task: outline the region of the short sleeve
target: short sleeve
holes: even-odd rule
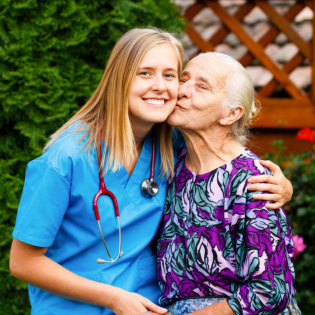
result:
[[[36,246],[43,247],[47,247],[51,246],[58,231],[69,204],[70,183],[67,169],[59,171],[53,166],[43,156],[30,162],[27,167],[26,172],[24,186],[17,214],[16,225],[13,231],[13,237],[23,242]]]

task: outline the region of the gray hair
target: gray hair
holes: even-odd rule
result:
[[[258,113],[258,109],[255,104],[254,93],[254,87],[253,82],[248,72],[237,60],[230,56],[222,53],[214,52],[206,52],[199,55],[214,55],[220,57],[229,70],[227,74],[225,85],[226,95],[225,101],[222,105],[222,110],[228,109],[227,110],[239,107],[243,107],[244,112],[241,118],[232,125],[232,135],[239,143],[243,144],[246,142],[248,133],[248,128],[251,121]]]

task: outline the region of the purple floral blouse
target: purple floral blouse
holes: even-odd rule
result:
[[[157,254],[158,264],[158,281],[163,294],[159,302],[166,304],[185,298],[196,297],[225,297],[235,314],[276,314],[285,309],[295,291],[293,286],[294,272],[292,261],[294,249],[289,223],[283,210],[269,210],[264,206],[266,202],[252,199],[253,192],[246,191],[247,181],[250,176],[269,173],[260,165],[258,157],[246,149],[239,156],[228,163],[206,174],[198,175],[187,169],[185,165],[186,148],[181,154],[175,167],[174,177],[169,182],[164,214],[159,233]]]

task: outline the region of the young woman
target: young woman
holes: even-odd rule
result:
[[[155,259],[150,246],[158,227],[162,215],[166,192],[166,178],[172,171],[174,163],[171,128],[164,122],[175,107],[178,90],[178,75],[182,66],[182,47],[178,40],[168,33],[152,29],[134,29],[124,34],[114,47],[100,84],[87,103],[60,129],[53,135],[43,155],[28,164],[23,192],[18,211],[10,258],[10,268],[13,275],[29,283],[29,293],[33,314],[130,314],[150,310],[161,314],[167,311],[150,302],[156,302],[160,293],[156,279]],[[116,201],[120,214],[117,221],[114,209]],[[98,197],[100,189],[110,195]]]
[[[13,275],[29,283],[29,293],[33,314],[108,314],[112,311],[117,314],[128,314],[150,310],[164,312],[148,300],[156,301],[159,293],[156,281],[155,261],[149,245],[155,234],[161,217],[166,191],[165,176],[173,167],[174,161],[171,138],[171,130],[165,121],[176,105],[178,86],[178,74],[182,65],[182,47],[178,40],[169,34],[152,29],[133,29],[125,34],[115,45],[100,84],[88,102],[59,130],[53,135],[42,156],[29,163],[15,228],[10,260],[10,268]],[[100,187],[98,159],[99,152],[102,156],[101,163],[105,170],[103,175],[106,187],[116,196],[119,208],[122,234],[121,257],[114,263],[97,264],[98,257],[111,261],[104,247],[93,209],[93,200]],[[104,240],[113,259],[118,255],[119,241],[119,231],[112,200],[107,196],[102,196],[97,203]],[[154,168],[154,179],[159,185],[159,193],[150,199],[141,193],[141,182],[150,177],[152,153],[152,135],[156,136],[156,146]]]

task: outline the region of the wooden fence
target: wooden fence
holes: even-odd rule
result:
[[[315,127],[315,89],[314,84],[315,80],[315,43],[313,33],[315,26],[314,17],[312,18],[310,39],[306,40],[300,35],[293,23],[298,14],[307,7],[314,13],[315,9],[315,1],[296,1],[292,0],[284,1],[260,1],[254,0],[250,1],[242,0],[231,1],[225,0],[218,1],[208,0],[197,0],[182,11],[187,24],[185,31],[191,41],[198,48],[196,52],[215,51],[228,35],[233,33],[242,45],[246,47],[246,51],[237,58],[245,67],[255,64],[259,64],[271,74],[270,79],[264,86],[256,87],[256,96],[261,104],[261,113],[254,123],[255,128],[293,130],[304,127]],[[287,41],[295,45],[297,49],[295,54],[283,64],[279,63],[266,53],[266,47],[274,42],[275,38],[281,33],[285,35]],[[268,22],[264,32],[259,38],[253,39],[245,27],[244,19],[253,10],[258,8],[267,18]],[[201,30],[196,27],[193,19],[205,9],[210,10],[218,18],[220,26],[207,38],[201,34]],[[306,64],[310,66],[310,84],[306,87],[301,88],[290,78],[290,74],[299,67]],[[286,2],[286,11],[282,14],[276,9],[276,5],[282,5]],[[233,10],[228,10],[233,6]]]

